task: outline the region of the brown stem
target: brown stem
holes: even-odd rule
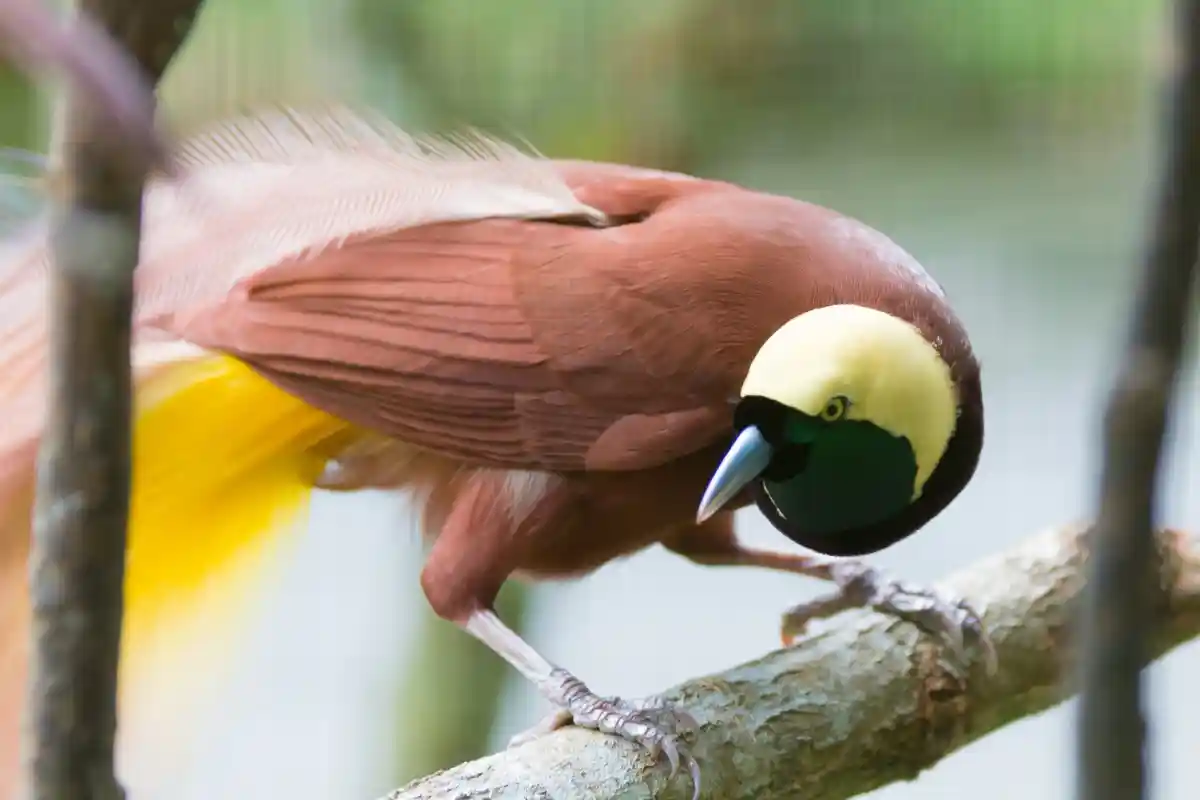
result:
[[[116,800],[124,795],[114,773],[117,671],[122,618],[126,531],[130,482],[130,335],[134,268],[138,259],[142,188],[150,159],[120,161],[105,115],[74,84],[57,120],[55,161],[61,171],[62,203],[52,212],[50,242],[52,277],[50,340],[51,363],[48,423],[41,444],[30,563],[32,610],[32,656],[23,735],[23,790],[33,800]],[[189,29],[201,0],[83,0],[80,8],[124,46],[151,79],[157,82]],[[142,101],[153,110],[154,100],[148,91]]]

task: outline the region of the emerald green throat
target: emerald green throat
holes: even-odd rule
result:
[[[763,490],[784,519],[813,535],[832,534],[875,524],[899,512],[912,501],[917,468],[914,454],[908,440],[893,435],[869,422],[858,420],[841,420],[828,422],[789,410],[779,434],[783,440],[776,445],[776,456],[762,477]]]

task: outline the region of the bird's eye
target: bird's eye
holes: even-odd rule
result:
[[[828,422],[836,421],[842,418],[848,410],[850,404],[848,399],[843,396],[835,396],[830,399],[821,410],[820,415],[821,419]]]

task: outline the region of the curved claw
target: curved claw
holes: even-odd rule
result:
[[[685,711],[675,709],[666,701],[656,698],[628,701],[617,698],[601,698],[585,690],[576,689],[571,695],[567,708],[557,710],[528,730],[513,737],[508,746],[514,747],[557,729],[571,724],[624,738],[645,746],[655,760],[664,755],[670,766],[669,778],[674,779],[685,762],[693,784],[693,800],[698,800],[700,793],[700,769],[697,761],[680,739],[679,733],[696,731],[699,726],[695,718]]]
[[[998,654],[981,618],[965,601],[959,601],[957,605],[964,618],[959,630],[964,634],[969,634],[973,644],[981,650],[986,672],[990,677],[995,675],[998,670]]]
[[[671,767],[669,777],[674,778],[678,772],[680,764],[680,756],[678,747],[672,737],[666,737],[654,745],[651,750],[652,755],[656,756],[661,753],[666,756]]]
[[[994,677],[998,672],[998,654],[990,637],[985,632],[981,632],[980,644],[983,650],[983,654],[986,671],[989,677]]]
[[[699,765],[695,758],[688,753],[687,755],[689,767],[689,771],[693,784],[694,788],[692,800],[699,800],[701,785],[701,778]]]
[[[961,623],[957,623],[953,616],[948,617],[941,614],[939,608],[931,608],[926,626],[938,632],[945,645],[951,652],[954,658],[961,663],[966,663],[966,657],[965,639]]]
[[[675,736],[667,736],[650,748],[653,755],[657,756],[660,750],[667,758],[671,767],[669,778],[674,779],[679,771],[682,762],[687,764],[689,774],[693,784],[693,800],[698,800],[700,795],[701,779],[699,764],[695,758],[685,746],[679,743]]]

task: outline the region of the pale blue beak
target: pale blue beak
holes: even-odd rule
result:
[[[737,437],[712,477],[703,495],[696,517],[697,523],[702,523],[717,512],[746,486],[763,472],[771,461],[773,449],[755,426],[747,426]]]

